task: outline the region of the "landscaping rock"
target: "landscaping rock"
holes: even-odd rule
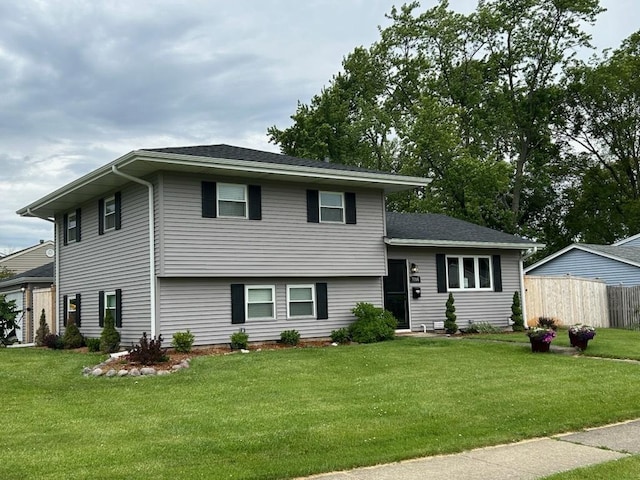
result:
[[[181,364],[176,364],[171,367],[173,371],[178,371],[184,368]]]
[[[104,372],[101,368],[96,368],[92,370],[91,375],[95,377],[101,376],[105,373]]]
[[[121,370],[120,370],[117,375],[120,377],[123,377],[128,375],[130,373],[125,369]]]
[[[82,371],[82,374],[85,375],[89,375],[91,373],[92,369],[89,367],[84,367]]]
[[[157,375],[160,376],[170,375],[171,373],[170,371],[166,370],[161,370],[157,372]]]
[[[107,371],[105,375],[107,377],[111,377],[116,376],[117,373],[115,369],[111,369]]]
[[[190,366],[189,362],[185,360],[183,360],[180,364],[181,368],[188,369]]]
[[[140,374],[143,375],[155,375],[156,373],[156,372],[155,368],[149,367],[144,367],[140,369]]]
[[[130,372],[129,373],[130,376],[134,376],[135,377],[140,376],[140,371],[136,368],[132,368]]]

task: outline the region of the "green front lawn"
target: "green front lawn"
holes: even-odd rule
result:
[[[236,478],[249,479],[286,478],[504,443],[640,417],[640,365],[552,354],[531,354],[527,346],[490,342],[405,338],[382,344],[268,351],[193,359],[192,369],[165,377],[123,378],[85,378],[80,375],[81,367],[98,363],[99,356],[69,352],[25,349],[0,349],[0,401],[3,407],[2,457],[0,479],[51,478]]]
[[[640,455],[625,458],[593,466],[578,469],[545,477],[545,480],[628,480],[638,478],[638,472],[640,472]]]

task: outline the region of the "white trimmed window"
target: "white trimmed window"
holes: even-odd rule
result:
[[[104,231],[111,230],[115,229],[116,223],[116,204],[115,195],[105,199],[104,202]]]
[[[65,325],[69,325],[73,323],[77,325],[77,299],[76,295],[69,295],[67,298],[67,304],[66,308],[67,316]]]
[[[221,217],[247,218],[247,185],[218,183],[217,194],[218,216]]]
[[[75,242],[77,239],[77,216],[76,212],[68,213],[67,220],[67,226],[66,224],[67,232],[67,242]]]
[[[116,311],[117,307],[116,296],[116,292],[105,292],[104,297],[104,310],[105,316],[108,311],[111,311],[112,317],[115,321],[117,317]]]
[[[344,223],[344,194],[337,192],[319,192],[320,222],[327,223]]]
[[[315,292],[315,285],[287,285],[287,318],[304,317],[316,317]]]
[[[492,290],[492,274],[491,257],[487,256],[446,256],[448,290],[464,290],[468,289],[483,290]]]
[[[275,286],[245,286],[246,312],[246,317],[248,320],[255,319],[275,319]]]

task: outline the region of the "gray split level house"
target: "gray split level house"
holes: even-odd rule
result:
[[[195,336],[195,345],[227,343],[232,333],[244,328],[252,341],[277,340],[283,330],[296,329],[306,338],[327,337],[332,330],[349,325],[354,320],[351,310],[360,301],[388,307],[399,320],[399,330],[430,330],[443,319],[448,292],[454,292],[459,323],[480,320],[506,326],[514,291],[522,291],[522,253],[539,244],[440,215],[385,213],[385,193],[426,187],[427,180],[225,145],[136,150],[127,154],[17,211],[22,216],[35,216],[55,222],[57,305],[60,332],[72,317],[86,337],[99,337],[107,309],[113,313],[124,345],[138,341],[143,332],[168,339],[176,332],[190,330]]]

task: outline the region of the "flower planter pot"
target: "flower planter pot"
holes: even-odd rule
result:
[[[550,346],[550,342],[546,342],[539,340],[531,338],[530,339],[530,340],[532,352],[549,352]]]
[[[584,339],[577,335],[575,335],[569,332],[569,337],[571,346],[578,348],[582,350],[586,350],[588,343],[589,339]]]

